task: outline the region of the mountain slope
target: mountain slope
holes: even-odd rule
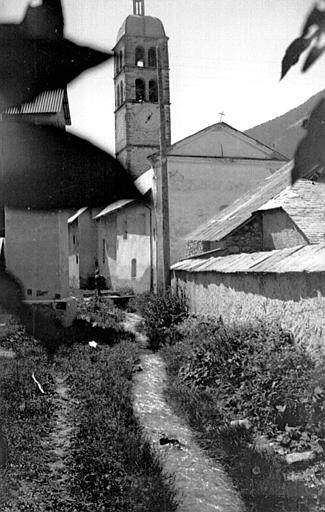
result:
[[[289,158],[293,157],[298,143],[304,135],[305,131],[302,125],[305,119],[307,119],[315,105],[325,96],[325,89],[310,98],[304,103],[297,107],[289,111],[281,116],[267,122],[247,130],[245,133],[271,147]]]

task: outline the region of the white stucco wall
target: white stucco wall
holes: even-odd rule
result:
[[[98,241],[97,252],[100,271],[107,281],[107,285],[114,289],[127,286],[134,289],[137,293],[150,290],[152,275],[152,257],[150,235],[151,224],[150,221],[150,210],[141,204],[138,203],[129,205],[121,209],[104,216],[98,221]],[[132,278],[132,260],[136,260],[136,274]]]
[[[201,224],[219,212],[221,208],[229,205],[249,190],[254,189],[257,185],[283,165],[281,161],[262,161],[180,157],[168,157],[169,200],[170,218],[171,264],[186,255],[186,242],[183,238]]]
[[[27,299],[52,299],[56,296],[67,297],[69,288],[69,281],[68,260],[69,256],[67,219],[71,216],[71,211],[34,211],[6,208],[5,216],[6,228],[6,268],[19,279],[22,285]]]

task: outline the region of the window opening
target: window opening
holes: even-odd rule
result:
[[[124,85],[123,80],[120,85],[120,95],[121,105],[124,101]]]
[[[118,83],[117,88],[117,107],[121,106],[120,105],[120,88]]]
[[[158,89],[156,80],[149,80],[149,101],[152,102],[158,102]]]
[[[144,48],[139,46],[140,47],[136,47],[135,52],[135,65],[139,67],[144,67],[144,65],[145,53]]]
[[[105,239],[102,239],[102,262],[105,263],[106,252],[106,248]]]
[[[140,79],[136,79],[135,83],[136,89],[136,101],[139,102],[144,102],[145,100],[145,84],[144,80]]]
[[[119,53],[119,69],[122,69],[123,65],[123,53],[122,49]]]
[[[134,257],[131,261],[131,278],[134,279],[136,278],[136,260]]]
[[[127,218],[123,219],[123,239],[127,239],[128,232],[127,231],[127,219],[125,219]]]
[[[144,5],[144,0],[133,0],[133,12],[135,15],[139,15],[144,16],[145,12]]]
[[[156,48],[152,47],[153,48],[149,48],[148,53],[148,65],[151,67],[155,67],[157,66],[156,53]]]

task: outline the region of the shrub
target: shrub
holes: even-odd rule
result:
[[[199,441],[218,461],[223,461],[239,488],[250,510],[272,511],[277,509],[289,511],[302,510],[311,510],[311,503],[316,503],[318,490],[306,489],[299,481],[290,482],[285,478],[288,471],[287,465],[279,456],[260,451],[254,440],[258,434],[276,440],[282,452],[307,450],[311,449],[322,454],[323,447],[325,415],[324,410],[324,392],[325,386],[324,365],[316,367],[314,362],[303,347],[295,347],[291,334],[285,331],[276,323],[270,324],[258,322],[237,326],[224,324],[221,319],[189,318],[177,327],[178,334],[184,338],[176,345],[165,347],[162,352],[171,378],[167,395],[172,404],[182,411],[190,425],[196,430]],[[248,418],[252,424],[252,430],[230,427],[230,420]]]
[[[142,295],[137,297],[137,303],[138,309],[143,317],[146,332],[148,336],[151,348],[155,350],[164,344],[174,342],[177,332],[174,327],[184,320],[188,315],[189,308],[187,299],[184,293],[169,290],[163,294],[161,293],[155,294],[151,293]]]

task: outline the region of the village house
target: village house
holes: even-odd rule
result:
[[[5,207],[5,247],[6,269],[14,274],[21,283],[26,297],[31,300],[40,299],[50,300],[63,298],[69,296],[69,263],[68,226],[67,221],[74,212],[62,210],[45,210],[17,209]],[[3,120],[12,120],[18,122],[28,122],[33,124],[50,125],[64,130],[67,125],[71,124],[67,94],[65,90],[46,91],[38,96],[33,102],[23,105],[19,108],[9,108],[3,116]]]
[[[187,235],[187,256],[194,256],[198,254],[215,250],[223,250],[223,254],[279,249],[300,245],[319,243],[324,242],[325,224],[324,211],[325,187],[323,174],[319,175],[319,168],[313,168],[306,175],[306,179],[299,180],[291,187],[291,174],[294,163],[289,162],[270,177],[266,178],[260,186],[245,194],[231,205],[214,216]]]
[[[97,257],[97,228],[96,223],[93,217],[97,213],[98,209],[94,209],[83,207],[67,219],[68,226],[69,262],[69,287],[73,289],[88,288],[93,286],[92,279],[93,281],[95,270],[95,264]]]
[[[320,295],[325,297],[325,267],[324,263],[325,245],[325,186],[324,171],[317,165],[291,187],[291,172],[294,164],[291,162],[279,170],[262,185],[233,203],[228,209],[222,212],[200,227],[187,238],[190,255],[172,266],[173,285],[184,289],[190,300],[192,310],[198,313],[214,314],[222,302],[240,305],[246,300],[256,300],[299,301],[304,298],[314,298]]]

